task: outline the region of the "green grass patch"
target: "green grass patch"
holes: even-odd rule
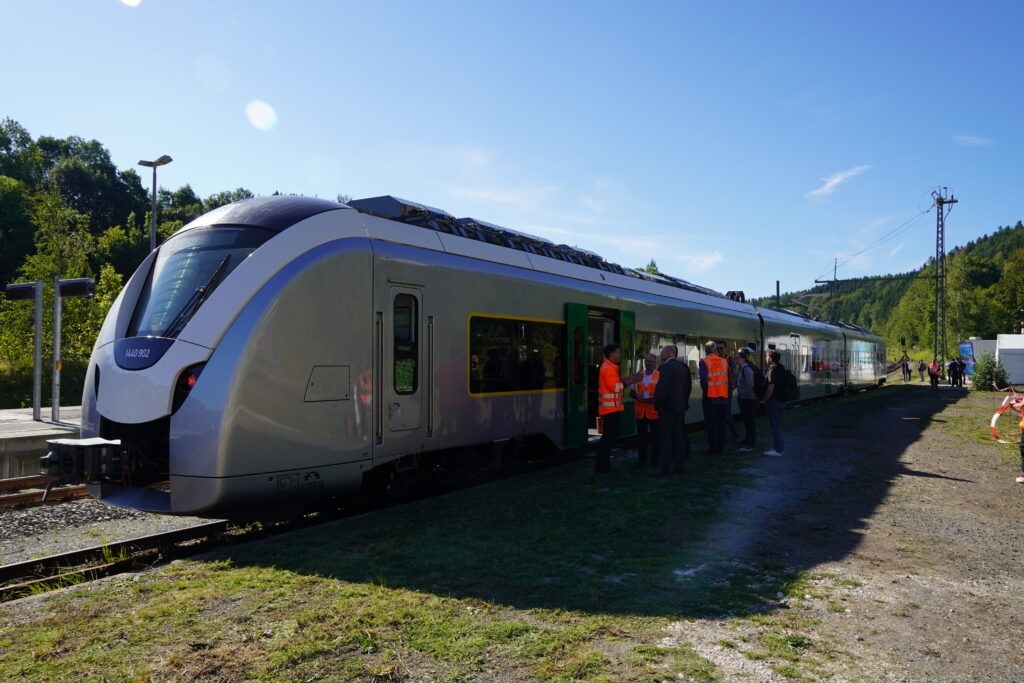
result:
[[[381,681],[425,677],[440,681],[472,681],[499,670],[508,678],[571,681],[721,680],[723,674],[689,645],[669,639],[670,624],[687,619],[734,619],[755,633],[722,640],[719,645],[764,660],[784,677],[814,679],[833,654],[828,643],[807,635],[820,620],[841,609],[842,592],[861,585],[842,577],[785,566],[772,556],[738,558],[715,530],[738,529],[754,538],[778,519],[768,510],[743,517],[729,506],[731,497],[758,483],[747,456],[735,454],[722,458],[694,457],[684,478],[651,479],[618,458],[613,474],[593,476],[590,462],[576,462],[393,508],[117,579],[102,588],[76,588],[38,598],[30,619],[9,605],[0,606],[0,680],[38,681],[77,680],[158,681],[172,671],[181,680],[298,680]],[[786,429],[792,434],[834,423],[839,410],[846,421],[904,403],[913,389],[884,389],[786,412]],[[839,486],[878,474],[871,464],[851,459],[851,474]],[[870,497],[867,501],[850,519],[870,514]],[[884,494],[884,483],[855,489]],[[813,610],[811,600],[820,600],[827,608]],[[698,451],[704,435],[692,435]],[[790,606],[780,610],[779,592]]]

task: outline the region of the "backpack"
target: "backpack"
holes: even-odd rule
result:
[[[772,398],[785,402],[796,400],[798,397],[798,388],[796,378],[788,369],[781,365],[777,365],[773,371],[773,376],[775,387]],[[778,377],[774,376],[778,373]]]
[[[795,376],[788,368],[784,368],[784,382],[786,389],[786,401],[796,401],[799,397],[799,392],[797,380]]]
[[[763,398],[765,387],[765,378],[763,373],[760,368],[752,363],[748,362],[745,367],[749,367],[752,371],[753,383],[753,389],[755,397],[759,400]]]

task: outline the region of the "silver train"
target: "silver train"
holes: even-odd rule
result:
[[[619,340],[629,369],[641,368],[644,354],[675,342],[694,372],[704,341],[724,340],[730,348],[777,349],[797,376],[802,400],[883,382],[885,376],[883,339],[863,329],[750,306],[739,293],[724,296],[681,280],[620,267],[592,253],[388,196],[338,203],[313,198],[273,197],[248,200],[214,210],[179,230],[144,261],[113,304],[92,352],[83,398],[82,439],[54,448],[43,464],[66,480],[86,480],[93,495],[113,504],[161,513],[219,516],[310,506],[374,487],[397,491],[424,474],[493,465],[496,459],[537,449],[565,450],[584,445],[596,432],[596,375],[604,344]],[[687,420],[701,421],[698,388]],[[632,434],[632,405],[627,405],[623,435]]]

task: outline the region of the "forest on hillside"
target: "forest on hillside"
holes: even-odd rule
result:
[[[959,356],[958,343],[971,337],[994,339],[996,334],[1019,332],[1024,322],[1024,225],[1019,221],[1013,226],[1005,226],[950,251],[945,258],[946,341],[945,357]],[[936,262],[931,258],[916,271],[882,276],[877,279],[838,281],[820,285],[808,290],[783,294],[779,298],[780,307],[828,320],[850,322],[884,335],[890,356],[897,356],[903,337],[912,356],[921,358],[932,355],[935,336]],[[752,300],[755,305],[776,307],[775,296]]]
[[[51,301],[54,279],[91,277],[97,281],[94,298],[65,298],[62,319],[62,403],[80,401],[83,372],[106,312],[129,277],[149,252],[150,191],[135,168],[117,169],[105,147],[97,140],[43,136],[35,138],[19,123],[6,117],[0,124],[0,283],[44,281],[44,301]],[[947,356],[957,355],[957,341],[971,337],[993,338],[995,334],[1018,331],[1024,321],[1024,226],[1020,221],[953,249],[946,258]],[[890,349],[899,349],[901,336],[918,358],[931,353],[935,327],[935,263],[931,259],[918,270],[889,279],[835,282],[781,295],[780,306],[824,319],[851,322],[883,334]],[[0,295],[0,407],[31,406],[33,347],[33,307],[24,301],[11,301]],[[158,188],[158,241],[162,241],[191,220],[215,208],[254,195],[243,187],[200,198],[187,183],[175,190]],[[44,377],[52,364],[52,307],[44,305]],[[776,306],[775,297],[753,301],[756,305]]]

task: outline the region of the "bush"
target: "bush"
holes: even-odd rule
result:
[[[0,365],[0,409],[21,408],[32,407],[33,381],[33,369],[30,361],[27,365],[22,363],[12,366]],[[60,403],[64,406],[77,406],[81,404],[85,376],[89,361],[73,359],[62,362],[60,394]],[[52,404],[52,366],[45,358],[41,387],[41,407],[49,408]]]
[[[985,352],[975,362],[972,384],[973,390],[990,391],[995,390],[993,384],[1004,389],[1008,383],[1006,371],[991,352]]]

